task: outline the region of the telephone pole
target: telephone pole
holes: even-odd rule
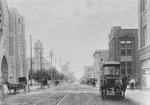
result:
[[[42,50],[40,50],[40,61],[41,71],[42,69]]]
[[[30,35],[29,34],[30,38],[30,49],[31,59],[30,63],[31,75],[31,87],[32,85],[32,36]]]
[[[52,50],[52,46],[49,52],[50,56],[50,62],[51,74],[51,82],[53,79],[52,72],[53,60],[54,54],[54,50]]]

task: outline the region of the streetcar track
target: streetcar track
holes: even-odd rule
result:
[[[65,96],[59,101],[57,105],[61,105],[59,104],[66,98],[69,93],[68,91]]]
[[[40,100],[33,105],[36,105],[48,99],[49,98],[51,97],[49,96],[45,98],[41,100]],[[54,99],[50,99],[48,100],[52,100]]]

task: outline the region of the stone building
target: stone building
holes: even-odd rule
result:
[[[24,76],[28,78],[27,62],[26,59],[26,48],[25,31],[25,24],[23,16],[22,16],[18,13],[17,9],[12,8],[8,10],[10,15],[9,20],[10,18],[10,25],[9,23],[10,29],[9,27],[10,32],[9,37],[9,48],[10,64],[10,68],[12,72],[12,78],[14,82],[18,82],[18,78]]]
[[[8,40],[10,39],[8,39],[9,33],[9,10],[7,4],[5,0],[0,0],[0,81],[4,80],[5,81],[10,79],[10,77],[9,77],[11,73],[10,68],[10,63],[8,50],[9,50]]]
[[[44,50],[43,44],[40,40],[36,40],[38,41],[34,44],[34,57],[32,57],[32,70],[34,71],[43,69],[41,70],[49,70],[50,68],[50,62],[45,59],[43,55],[43,48]],[[31,57],[28,57],[28,70],[30,70],[31,64]]]
[[[10,9],[9,11],[7,4],[5,0],[0,0],[0,80],[8,81],[16,83],[18,82],[18,77],[23,76],[27,77],[28,80],[28,75],[26,61],[26,52],[25,33],[24,18],[18,13],[16,9]]]
[[[150,88],[150,1],[148,0],[139,0],[138,11],[138,30],[139,28],[138,35],[138,49],[140,64],[141,75],[142,85]]]
[[[94,59],[94,63],[93,68],[94,66],[94,79],[95,77],[98,81],[99,84],[100,77],[102,74],[102,66],[103,62],[108,61],[109,55],[109,51],[107,50],[96,50],[93,55]],[[107,73],[107,68],[106,71],[105,73]]]
[[[115,61],[120,62],[121,66],[120,67],[121,70],[115,70],[113,67],[110,71],[110,74],[117,74],[122,75],[127,74],[131,76],[131,77],[138,78],[139,74],[139,62],[137,50],[138,46],[138,30],[136,29],[121,29],[121,26],[113,26],[109,35],[109,60],[111,61]]]

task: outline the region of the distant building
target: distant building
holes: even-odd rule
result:
[[[89,78],[93,78],[94,76],[93,77],[94,71],[94,70],[93,66],[84,66],[84,77]]]
[[[63,75],[69,76],[70,74],[70,63],[68,62],[67,61],[65,65],[62,65],[61,69],[61,73],[65,74]]]
[[[40,40],[36,40],[38,41],[34,44],[34,57],[32,57],[32,70],[34,71],[43,69],[41,70],[49,70],[50,68],[50,62],[47,61],[43,56],[43,50],[44,48],[42,42]],[[30,70],[31,64],[31,57],[29,57],[28,60],[28,70]]]
[[[122,75],[127,74],[132,77],[137,78],[139,75],[139,62],[137,50],[138,40],[137,34],[138,36],[138,30],[136,29],[121,29],[121,26],[114,26],[114,28],[113,26],[109,35],[109,60],[111,61],[115,61],[120,62],[121,66],[120,67],[121,70],[116,70],[112,68],[110,71],[111,74],[120,74]]]
[[[139,66],[140,64],[141,77],[142,81],[142,85],[150,88],[150,14],[149,16],[150,12],[150,1],[148,0],[139,0],[138,11],[138,18],[139,16],[138,23],[138,30],[139,28],[138,35],[138,51],[140,63]]]
[[[94,70],[94,79],[95,77],[98,81],[99,83],[100,77],[102,74],[102,66],[103,62],[108,61],[109,55],[109,51],[107,50],[96,50],[93,55],[94,59],[94,66],[93,64]],[[107,73],[107,69],[106,72],[104,73]]]

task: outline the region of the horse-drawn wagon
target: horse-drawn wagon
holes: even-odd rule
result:
[[[101,93],[102,98],[104,99],[106,98],[106,94],[110,93],[114,93],[116,97],[117,96],[125,98],[124,97],[126,88],[128,79],[128,77],[124,76],[122,77],[120,74],[120,63],[118,62],[110,61],[112,62],[107,62],[103,63],[102,73],[100,81],[100,86],[99,90]],[[116,68],[113,70],[116,71],[112,74],[105,74],[105,67],[112,67]]]
[[[47,78],[45,77],[43,77],[40,81],[40,83],[41,89],[46,86],[49,88],[50,88],[50,85]]]
[[[28,82],[27,84],[27,80],[26,77],[19,77],[18,80],[19,83],[18,84],[14,83],[11,83],[7,81],[6,82],[9,92],[11,92],[11,90],[13,90],[15,94],[18,90],[18,93],[20,89],[21,91],[23,89],[26,93],[26,91],[30,92],[30,88]]]

